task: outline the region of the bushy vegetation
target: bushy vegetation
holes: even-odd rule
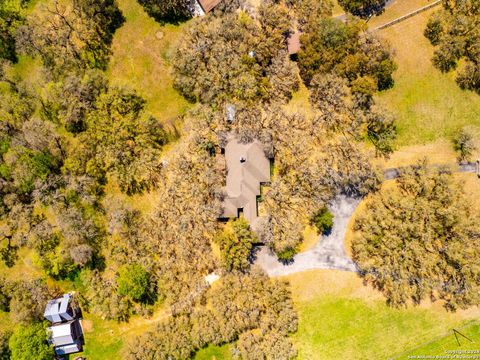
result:
[[[400,306],[412,302],[416,304],[427,297],[444,300],[447,309],[465,308],[479,303],[478,279],[479,273],[477,258],[480,251],[477,240],[480,235],[478,224],[478,218],[467,199],[461,183],[456,182],[451,174],[445,171],[429,171],[426,163],[422,163],[405,171],[396,181],[394,188],[380,191],[368,200],[366,213],[355,222],[355,229],[358,233],[352,245],[353,256],[366,280],[383,292],[392,306]]]
[[[17,28],[23,24],[25,15],[25,7],[29,1],[21,0],[5,0],[0,3],[0,59],[5,59],[13,62],[17,61],[16,45],[15,40],[15,32]]]
[[[68,164],[68,170],[78,174],[86,174],[98,179],[100,182],[108,176],[114,179],[123,191],[129,194],[138,193],[151,188],[158,182],[158,173],[161,166],[160,157],[162,146],[168,142],[168,136],[159,121],[144,111],[144,100],[133,92],[114,88],[99,96],[95,104],[95,109],[89,113],[86,119],[86,130],[78,135],[79,145],[72,154],[72,158]]]
[[[334,73],[346,79],[354,92],[372,95],[375,91],[387,89],[393,86],[392,73],[397,69],[392,57],[392,50],[373,34],[364,31],[366,26],[358,21],[351,21],[344,23],[337,19],[323,18],[315,22],[315,26],[308,26],[301,39],[302,48],[298,55],[300,74],[304,82],[309,85],[316,74]]]
[[[453,1],[443,1],[443,7],[444,9],[434,14],[430,19],[425,30],[424,34],[436,48],[432,61],[435,66],[443,72],[446,72],[457,69],[461,60],[465,60],[465,64],[461,66],[457,73],[456,81],[462,89],[466,89],[474,91],[480,94],[480,77],[479,52],[477,44],[480,42],[480,8],[476,0],[471,0],[463,1],[459,0]]]
[[[206,302],[212,306],[197,306],[190,314],[179,314],[162,323],[153,331],[146,334],[131,342],[124,354],[125,358],[131,360],[149,357],[158,358],[183,359],[189,358],[200,348],[209,343],[218,344],[239,340],[237,345],[244,359],[272,358],[285,359],[292,359],[296,354],[287,335],[296,330],[297,320],[290,297],[289,293],[284,284],[278,281],[273,281],[260,274],[253,273],[248,275],[228,275],[222,278],[221,283],[206,294]]]
[[[339,0],[339,4],[348,12],[354,15],[359,16],[363,18],[367,18],[377,13],[377,15],[383,11],[387,0]]]
[[[145,298],[148,294],[149,288],[149,274],[140,265],[136,264],[130,265],[125,265],[120,268],[118,274],[117,282],[118,288],[118,293],[124,296],[128,296],[135,301],[145,300]]]
[[[33,355],[37,360],[50,360],[54,356],[53,347],[48,344],[46,327],[41,323],[23,326],[18,326],[14,331],[9,341],[9,346],[11,353],[11,360],[24,360],[31,359]]]
[[[19,28],[17,41],[22,51],[35,56],[40,56],[45,66],[51,70],[53,75],[60,76],[68,71],[76,73],[78,69],[98,68],[105,69],[110,55],[110,46],[114,32],[122,23],[124,19],[114,0],[74,0],[65,4],[55,0],[51,5],[27,19],[27,24]]]
[[[7,332],[0,331],[0,359],[3,360],[10,360],[11,358],[11,352],[9,346],[9,338],[11,337],[11,333]]]
[[[146,12],[156,20],[162,23],[167,22],[172,22],[174,23],[185,20],[189,18],[193,15],[195,8],[195,0],[139,0],[139,2],[144,8]]]
[[[319,22],[323,19],[332,16],[333,6],[333,2],[329,0],[287,0],[286,2],[294,11],[300,29],[305,30],[311,28],[317,27]]]
[[[251,231],[247,221],[243,218],[240,218],[229,222],[221,232],[215,238],[215,242],[219,245],[222,257],[223,264],[226,269],[230,271],[235,270],[247,270],[250,266],[250,260],[253,244],[257,242],[257,236]]]
[[[311,220],[312,224],[317,228],[321,235],[330,232],[333,226],[333,223],[334,219],[333,214],[329,211],[327,207],[323,207],[316,213],[314,215]]]
[[[458,154],[458,158],[459,162],[468,161],[470,160],[474,152],[477,148],[475,143],[474,136],[466,128],[462,128],[455,136],[453,140],[454,149]]]

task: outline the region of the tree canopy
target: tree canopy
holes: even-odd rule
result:
[[[375,14],[375,15],[380,13],[383,11],[386,4],[386,0],[338,0],[341,7],[346,11],[352,14],[363,18],[367,18]]]
[[[269,279],[265,276],[257,273],[243,275],[235,275],[231,274],[223,277],[218,285],[207,293],[207,300],[212,306],[199,306],[189,314],[179,314],[158,325],[154,331],[149,332],[130,342],[124,353],[124,357],[129,360],[139,360],[148,357],[156,358],[183,359],[189,358],[199,349],[210,343],[217,345],[239,339],[238,347],[242,354],[249,354],[244,359],[272,358],[289,360],[294,358],[296,354],[287,335],[297,329],[297,319],[290,296],[289,292],[284,283]]]
[[[355,221],[356,235],[352,243],[353,257],[365,279],[383,292],[392,306],[399,306],[407,304],[411,301],[416,304],[427,297],[443,300],[448,309],[463,308],[480,303],[478,278],[480,274],[480,268],[476,260],[480,254],[479,240],[480,236],[479,220],[465,194],[461,183],[457,181],[450,172],[439,170],[430,170],[425,162],[408,169],[395,181],[395,187],[380,190],[368,200],[365,213]]]
[[[351,21],[344,23],[338,19],[322,18],[315,27],[310,28],[301,37],[302,47],[298,55],[300,74],[305,83],[309,85],[316,74],[333,73],[348,80],[352,89],[358,91],[360,83],[371,83],[369,92],[372,93],[377,90],[389,89],[393,84],[392,73],[397,69],[392,57],[392,50],[374,35],[364,31],[364,25],[358,21]]]
[[[5,0],[0,3],[0,59],[5,59],[14,62],[17,60],[15,37],[15,32],[18,27],[24,23],[24,19],[25,5],[29,2],[22,0]]]
[[[47,67],[53,70],[55,75],[60,75],[67,71],[74,72],[91,68],[105,69],[110,55],[110,44],[112,40],[114,31],[123,23],[124,19],[114,0],[73,0],[69,2],[61,2],[56,0],[41,12],[27,17],[27,24],[19,28],[17,40],[21,49],[28,54],[40,56]]]
[[[458,84],[462,89],[466,89],[474,91],[480,94],[480,51],[477,46],[480,41],[480,7],[477,1],[473,0],[460,0],[446,1],[443,2],[443,10],[437,12],[430,17],[424,33],[425,35],[435,47],[434,55],[432,60],[434,65],[443,72],[448,72],[458,68],[456,80]],[[461,60],[465,60],[465,64],[461,64]]]
[[[48,338],[46,328],[42,323],[26,326],[18,326],[14,331],[9,341],[9,346],[11,353],[11,360],[24,360],[31,359],[33,354],[34,354],[35,359],[42,360],[50,360],[54,356],[53,347],[46,342]]]
[[[120,295],[128,296],[132,299],[136,301],[144,300],[148,293],[149,287],[149,275],[141,265],[135,264],[125,265],[120,268],[118,272],[117,284],[118,286],[118,291]]]
[[[212,104],[233,100],[238,100],[247,102],[289,99],[298,84],[295,68],[289,61],[286,49],[286,39],[290,31],[291,23],[286,6],[281,3],[277,4],[268,1],[261,4],[256,18],[244,12],[228,13],[217,16],[213,14],[197,19],[192,23],[177,50],[173,64],[175,72],[175,85],[186,98]]]
[[[162,23],[166,22],[175,23],[185,20],[191,17],[195,10],[195,0],[139,0],[139,2],[144,8],[146,12],[156,20]]]
[[[257,240],[256,235],[251,230],[246,220],[242,217],[233,221],[229,221],[221,233],[220,233],[215,237],[215,241],[220,247],[220,249],[224,266],[227,270],[247,270],[251,264],[249,262],[253,245]]]
[[[80,144],[72,153],[72,157],[67,165],[68,169],[81,174],[86,174],[101,179],[108,176],[117,181],[123,191],[130,194],[137,193],[150,188],[158,182],[158,173],[161,166],[160,157],[162,146],[168,142],[168,136],[159,121],[144,111],[145,101],[134,92],[122,89],[110,88],[108,92],[100,95],[95,102],[95,109],[86,116],[86,130],[79,135]]]

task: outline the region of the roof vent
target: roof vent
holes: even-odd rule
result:
[[[245,163],[247,159],[246,158],[242,156],[241,158],[240,156],[240,161],[241,163]]]

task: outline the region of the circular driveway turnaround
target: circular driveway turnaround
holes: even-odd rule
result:
[[[344,240],[348,224],[356,208],[360,202],[360,199],[350,198],[342,195],[334,199],[329,208],[334,216],[334,225],[330,234],[325,236],[320,236],[319,240],[313,248],[307,251],[295,255],[292,262],[287,264],[278,261],[276,257],[271,250],[264,246],[256,253],[256,259],[254,263],[264,270],[270,276],[280,276],[315,269],[331,269],[357,272],[356,264],[347,256],[344,247]]]
[[[254,263],[264,270],[270,276],[280,276],[315,269],[328,269],[358,272],[356,265],[347,255],[344,248],[344,242],[347,228],[350,220],[361,199],[348,197],[344,195],[338,195],[328,207],[334,216],[334,224],[331,233],[325,236],[320,236],[316,245],[310,250],[295,255],[292,262],[288,263],[279,262],[274,253],[267,246],[262,246],[256,254],[256,258]],[[458,165],[458,164],[447,166],[453,173],[474,173],[480,170],[480,162],[471,162]],[[390,180],[398,178],[404,168],[391,168],[384,171],[384,180]],[[430,168],[440,170],[446,167],[447,165],[432,164]]]

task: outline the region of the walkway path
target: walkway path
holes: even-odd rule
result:
[[[273,252],[263,245],[256,255],[256,259],[254,263],[259,266],[270,276],[281,276],[304,271],[316,269],[330,269],[357,272],[357,268],[355,264],[347,255],[344,248],[344,241],[348,225],[353,214],[361,199],[350,198],[343,195],[334,199],[329,208],[334,216],[334,225],[330,234],[326,236],[320,236],[316,245],[310,250],[295,255],[292,262],[286,264],[279,261]],[[476,170],[476,163],[469,163],[461,165],[455,165],[452,171],[463,173],[474,173]],[[385,179],[389,180],[397,178],[401,172],[401,168],[393,168],[385,170],[384,175]],[[443,165],[429,165],[434,168],[439,168]]]

